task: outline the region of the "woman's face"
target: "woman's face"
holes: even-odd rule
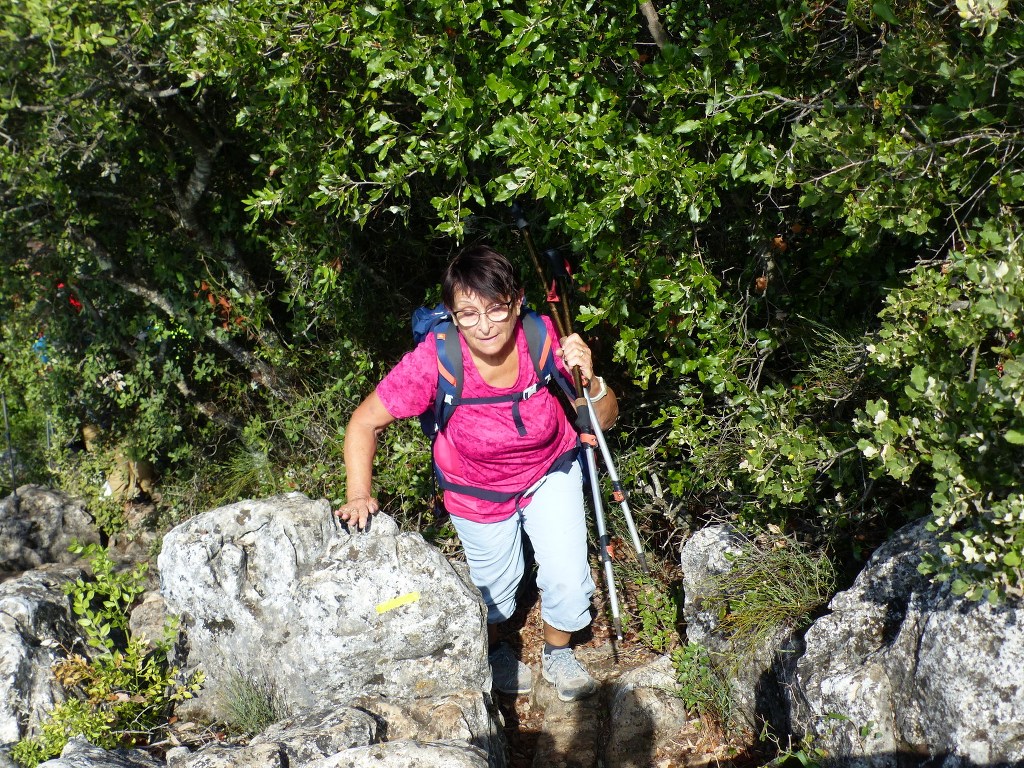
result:
[[[455,300],[452,308],[457,324],[471,351],[475,357],[496,364],[502,363],[515,347],[514,333],[516,322],[520,312],[521,297],[513,297],[509,300],[497,299],[485,299],[470,291],[460,290],[455,290]],[[507,309],[507,318],[495,321],[488,315],[500,316]],[[467,328],[464,323],[475,318],[477,323]]]

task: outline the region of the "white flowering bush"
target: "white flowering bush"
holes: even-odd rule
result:
[[[865,457],[874,462],[876,475],[885,474],[906,483],[933,484],[930,526],[940,534],[941,550],[924,558],[920,569],[940,580],[952,580],[953,591],[975,599],[1024,595],[1024,496],[1019,492],[1024,485],[1024,348],[1021,337],[1024,314],[1024,255],[1021,251],[1019,224],[1008,222],[1004,228],[991,228],[945,262],[917,267],[907,287],[893,292],[882,315],[883,325],[869,353],[881,376],[906,378],[904,389],[893,397],[868,401],[856,423],[864,436],[857,445]]]

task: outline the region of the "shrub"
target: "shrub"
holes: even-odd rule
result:
[[[667,653],[675,649],[679,643],[679,633],[677,627],[678,603],[678,594],[674,594],[672,590],[652,579],[640,578],[633,598],[635,602],[634,612],[639,617],[638,638],[645,646],[658,653]]]
[[[920,569],[941,581],[951,581],[954,591],[974,599],[998,600],[1007,595],[1024,595],[1024,500],[1019,491],[1024,482],[1024,328],[1024,256],[1017,222],[1006,222],[1005,226],[991,226],[947,260],[915,269],[908,286],[891,294],[882,315],[883,324],[870,351],[876,376],[902,381],[902,387],[892,387],[890,397],[869,400],[855,422],[863,435],[858,447],[873,464],[873,473],[930,490],[932,518],[929,525],[940,538],[940,554],[925,556]]]
[[[12,755],[19,764],[29,768],[58,755],[71,737],[81,735],[97,746],[109,749],[147,744],[164,725],[174,703],[191,697],[202,686],[202,673],[197,671],[188,679],[183,679],[179,670],[168,663],[167,656],[175,629],[173,621],[165,627],[164,637],[151,644],[146,638],[127,634],[128,611],[142,590],[147,567],[140,565],[128,572],[117,572],[106,551],[96,545],[75,545],[72,550],[88,557],[92,568],[92,579],[72,581],[65,588],[93,656],[71,652],[53,666],[54,677],[67,694],[67,699],[48,713],[39,733],[22,740],[12,749]]]
[[[671,656],[676,672],[678,684],[677,694],[683,701],[689,711],[697,713],[703,721],[713,728],[725,730],[731,722],[733,705],[729,685],[717,665],[712,662],[708,649],[700,644],[692,642],[672,652]]]

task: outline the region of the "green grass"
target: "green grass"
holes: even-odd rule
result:
[[[224,716],[227,726],[233,731],[251,736],[258,734],[274,723],[286,718],[289,714],[289,710],[283,697],[274,684],[264,679],[258,679],[234,673],[226,685],[224,700]]]
[[[719,621],[718,629],[731,641],[734,652],[740,656],[749,654],[782,629],[794,629],[808,624],[816,611],[829,600],[836,587],[836,570],[825,552],[811,550],[790,537],[775,535],[748,541],[734,559],[730,570],[713,580],[704,603],[707,609],[717,614]]]

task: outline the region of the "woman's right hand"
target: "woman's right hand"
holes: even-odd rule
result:
[[[368,496],[359,496],[352,499],[337,509],[333,513],[349,526],[355,524],[359,530],[364,530],[371,515],[379,511],[379,503],[375,498]]]
[[[372,496],[372,470],[378,435],[395,420],[385,408],[374,390],[362,403],[353,414],[346,429],[344,447],[344,455],[346,471],[346,493],[347,503],[332,512],[349,526],[355,524],[360,531],[365,528],[371,516],[379,510],[380,506],[376,498]]]

